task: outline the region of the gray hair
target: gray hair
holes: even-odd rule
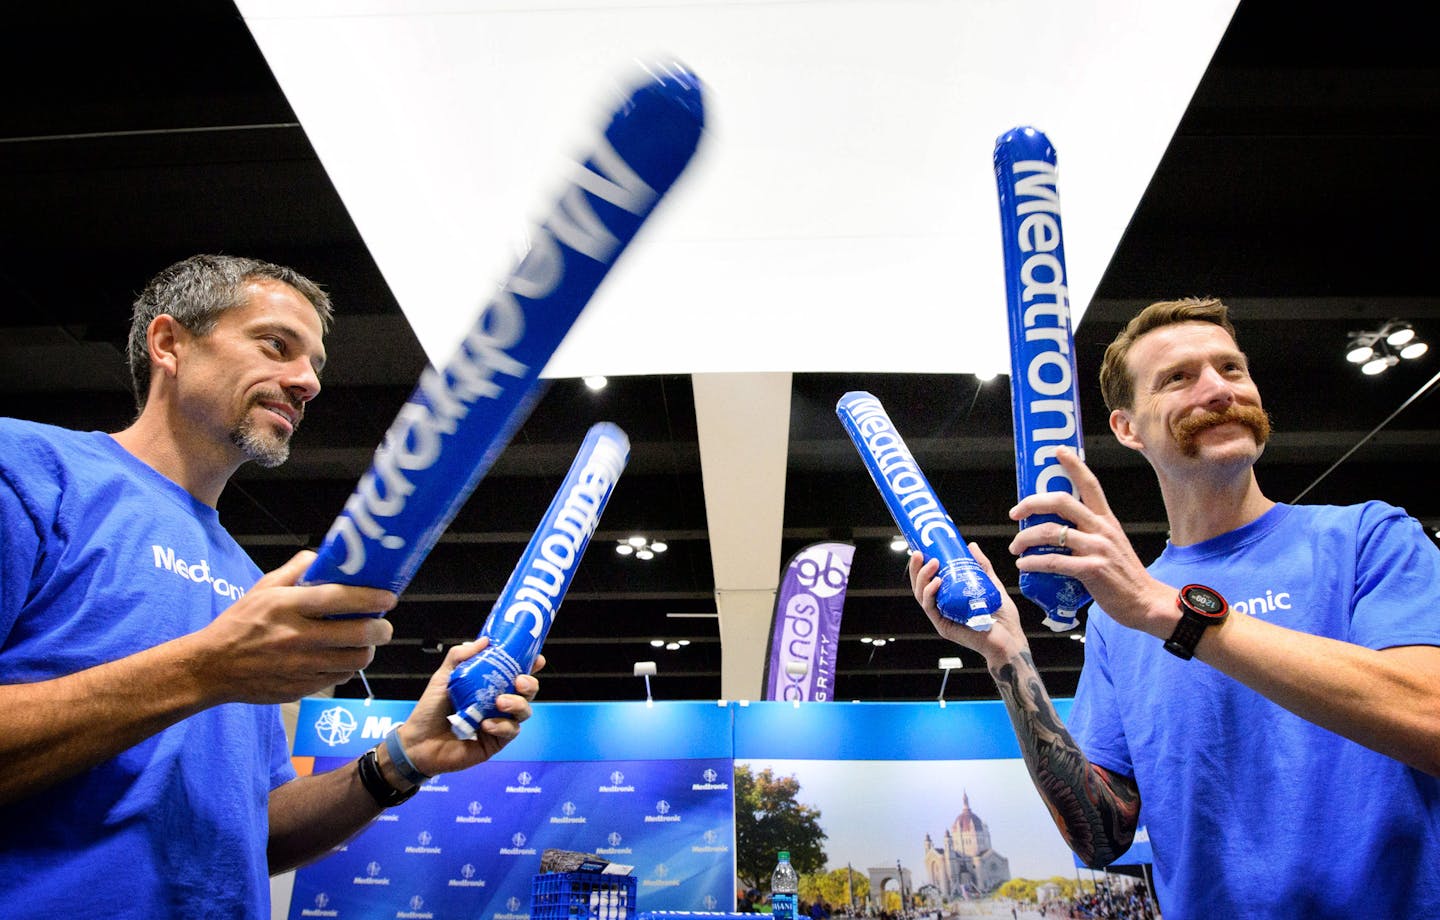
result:
[[[192,334],[203,337],[211,332],[221,314],[244,304],[246,282],[259,279],[272,279],[292,287],[313,305],[321,321],[323,331],[328,331],[334,313],[330,299],[318,285],[291,268],[263,261],[227,255],[199,254],[171,265],[151,279],[134,303],[128,346],[128,360],[137,408],[144,410],[152,377],[147,338],[149,325],[157,316],[169,314]]]

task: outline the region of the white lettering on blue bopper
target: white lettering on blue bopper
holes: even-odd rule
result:
[[[444,369],[427,369],[374,455],[373,461],[328,532],[302,582],[353,584],[403,591],[422,561],[543,393],[539,375],[606,274],[692,158],[704,126],[701,84],[691,73],[676,69],[657,71],[615,111],[601,139],[546,216],[531,233],[531,248],[489,303]]]
[[[1019,127],[999,137],[993,154],[1000,205],[1010,339],[1012,412],[1016,454],[1017,490],[1020,498],[1053,491],[1074,492],[1074,487],[1054,455],[1060,446],[1071,446],[1083,460],[1084,450],[1060,215],[1055,150],[1044,134],[1030,127]],[[1091,599],[1079,580],[1059,574],[1025,572],[1020,575],[1020,592],[1045,610],[1044,625],[1057,632],[1075,628],[1079,608]],[[1019,522],[1022,529],[1043,522],[1072,523],[1054,515],[1034,515]],[[1069,551],[1048,545],[1027,550],[1026,554]]]
[[[999,592],[968,550],[965,540],[940,502],[879,401],[867,391],[852,391],[842,396],[836,407],[837,415],[856,448],[894,520],[903,533],[911,550],[923,552],[926,559],[939,558],[941,585],[936,601],[941,613],[949,619],[978,630],[988,630],[1003,601]]]
[[[479,636],[490,638],[490,645],[460,665],[449,676],[448,691],[456,712],[449,717],[455,735],[465,739],[474,737],[482,719],[505,716],[495,705],[496,696],[512,691],[515,678],[530,671],[617,480],[628,462],[629,442],[623,431],[611,423],[600,423],[591,427],[568,473],[487,618]]]

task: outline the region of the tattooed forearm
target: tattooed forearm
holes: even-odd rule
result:
[[[1062,723],[1042,683],[1029,652],[1022,652],[991,671],[1011,718],[1023,756],[1034,783],[1068,845],[1090,867],[1108,865],[1130,846],[1136,828],[1140,801],[1134,781],[1090,764]]]

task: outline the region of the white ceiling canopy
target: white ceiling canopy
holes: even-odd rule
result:
[[[682,61],[706,84],[708,129],[700,153],[606,281],[545,371],[546,375],[815,371],[958,373],[1009,369],[999,221],[991,155],[996,137],[1018,124],[1038,127],[1056,146],[1073,321],[1078,322],[1236,6],[1237,0],[1156,3],[1151,0],[709,0],[570,0],[560,3],[471,0],[237,0],[240,9],[368,247],[433,363],[443,365],[522,249],[528,225],[549,209],[573,156],[588,151],[613,106],[652,61]]]

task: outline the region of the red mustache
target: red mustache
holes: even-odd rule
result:
[[[1255,406],[1232,404],[1223,410],[1205,412],[1179,420],[1173,426],[1173,435],[1184,452],[1189,456],[1194,456],[1196,452],[1195,437],[1204,430],[1231,422],[1236,422],[1248,428],[1259,446],[1266,444],[1271,434],[1271,423],[1267,413]]]

